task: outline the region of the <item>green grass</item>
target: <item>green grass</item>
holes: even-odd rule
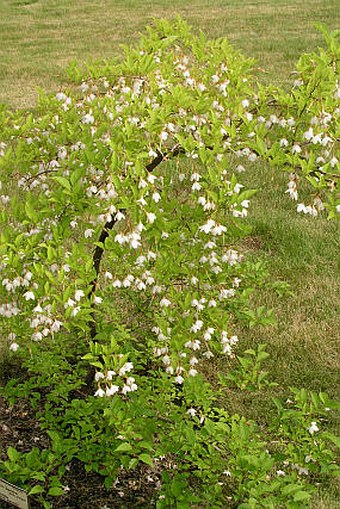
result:
[[[314,390],[328,390],[336,397],[340,383],[339,357],[340,303],[339,299],[340,291],[339,264],[340,240],[338,224],[320,217],[313,220],[296,213],[296,203],[290,200],[284,193],[287,178],[280,173],[256,167],[246,177],[247,183],[262,188],[252,202],[249,221],[253,228],[251,239],[255,239],[256,254],[261,253],[267,262],[270,271],[273,276],[290,284],[291,296],[283,298],[278,297],[271,292],[266,292],[261,298],[269,308],[274,308],[278,319],[276,328],[263,328],[261,340],[269,343],[272,356],[271,369],[277,381],[284,385],[306,386]],[[256,340],[256,332],[250,340]]]
[[[251,0],[145,0],[80,0],[76,2],[71,0],[0,0],[0,101],[15,107],[33,107],[37,98],[37,86],[47,90],[55,90],[66,81],[65,68],[75,58],[82,62],[91,58],[109,58],[118,53],[120,44],[136,40],[140,31],[155,17],[169,17],[180,14],[198,29],[202,29],[211,37],[226,37],[247,55],[255,58],[264,78],[278,83],[287,81],[298,55],[315,48],[322,43],[322,36],[313,28],[313,23],[321,22],[333,29],[339,25],[339,0]]]
[[[313,23],[322,22],[332,29],[339,27],[339,0],[256,0],[250,1],[224,0],[162,0],[152,1],[130,0],[73,1],[69,0],[0,0],[0,101],[16,108],[35,107],[37,96],[36,86],[51,92],[67,85],[66,67],[74,58],[83,63],[91,58],[97,59],[110,58],[120,52],[119,44],[136,40],[140,31],[155,17],[169,17],[179,13],[197,29],[202,29],[211,37],[225,36],[248,56],[255,57],[261,77],[266,81],[283,84],[288,81],[295,62],[301,53],[311,51],[322,44],[322,37],[313,27]],[[340,287],[339,266],[340,238],[338,225],[321,218],[314,219],[297,214],[295,205],[284,193],[287,179],[279,172],[255,165],[244,177],[246,184],[261,190],[253,200],[249,218],[254,232],[245,242],[247,249],[266,260],[272,277],[287,281],[291,286],[292,295],[280,299],[271,291],[263,291],[258,298],[259,303],[273,307],[278,318],[277,326],[244,331],[241,347],[267,342],[271,357],[267,364],[270,374],[282,390],[290,386],[304,386],[311,389],[327,391],[333,396],[338,395],[340,384],[339,340],[340,322]],[[336,501],[336,484],[316,500],[313,507],[321,509],[331,509],[339,506]],[[231,405],[249,407],[253,402],[235,400]],[[257,413],[268,411],[263,400],[259,408],[250,410]]]

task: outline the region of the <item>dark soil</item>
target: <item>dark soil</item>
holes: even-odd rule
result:
[[[157,488],[159,484],[159,475],[152,472],[150,468],[144,465],[130,472],[122,471],[122,475],[117,478],[111,490],[106,490],[103,483],[104,478],[97,473],[87,473],[80,461],[74,459],[68,467],[68,471],[62,479],[65,495],[58,497],[49,498],[53,509],[128,509],[132,508],[149,509],[155,507],[155,497],[157,500]],[[35,412],[25,400],[17,400],[13,406],[9,406],[8,401],[0,395],[0,459],[7,459],[6,451],[10,445],[21,452],[28,452],[34,447],[45,449],[49,447],[49,437],[40,427],[39,421],[35,418]],[[31,499],[31,509],[41,509],[42,506],[33,495]],[[13,506],[0,500],[0,509],[13,509]]]

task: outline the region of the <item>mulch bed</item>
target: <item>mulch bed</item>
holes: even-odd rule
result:
[[[104,478],[97,473],[87,473],[79,460],[73,460],[62,480],[65,491],[65,496],[49,498],[53,509],[145,509],[155,507],[155,497],[157,500],[157,487],[159,483],[159,476],[146,465],[142,465],[133,471],[129,472],[123,471],[121,475],[108,492],[103,485]],[[8,401],[0,395],[0,459],[7,459],[6,451],[10,445],[21,452],[29,452],[34,446],[44,449],[49,447],[49,437],[40,427],[39,421],[35,418],[35,412],[25,400],[17,400],[13,406],[9,406]],[[42,508],[33,495],[31,502],[31,509],[40,509]],[[0,500],[0,509],[13,509],[13,506]]]

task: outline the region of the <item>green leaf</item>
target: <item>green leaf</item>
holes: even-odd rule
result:
[[[45,481],[46,475],[44,472],[37,472],[32,475],[32,477],[33,479],[43,482]]]
[[[300,486],[296,484],[291,484],[293,483],[286,485],[282,490],[282,494],[285,495],[289,495],[294,494],[300,490]]]
[[[139,462],[137,458],[132,458],[129,463],[128,468],[131,469],[135,468]]]
[[[262,351],[257,354],[257,359],[258,361],[262,361],[268,358],[269,356],[270,358],[270,354],[266,352]]]
[[[45,491],[44,487],[40,485],[37,485],[35,486],[30,490],[28,494],[31,495],[40,494],[44,492]]]
[[[132,446],[128,443],[124,442],[118,446],[115,450],[115,452],[129,452],[133,450]]]
[[[306,500],[310,499],[311,497],[310,493],[303,491],[299,491],[295,493],[293,498],[295,502]]]
[[[32,197],[31,197],[26,201],[25,206],[25,211],[28,217],[31,221],[36,222],[38,218],[38,215],[35,210]]]
[[[150,442],[143,440],[140,442],[139,443],[139,448],[141,449],[143,448],[149,450],[149,451],[153,449],[153,444]]]
[[[149,454],[143,453],[138,456],[138,457],[142,462],[152,467],[154,466],[152,458]]]
[[[63,489],[61,487],[55,486],[53,487],[51,487],[48,492],[48,495],[53,496],[60,496],[65,494]]]
[[[90,362],[91,365],[100,369],[104,368],[103,367],[103,364],[101,362],[97,361],[92,361],[94,362]]]
[[[60,176],[57,176],[53,177],[53,181],[54,180],[60,184],[61,186],[69,191],[71,191],[71,186],[69,180],[64,177]]]
[[[14,448],[11,445],[7,450],[7,454],[9,458],[12,462],[17,462],[21,455],[19,451],[18,451]]]
[[[110,490],[111,486],[112,487],[114,480],[112,477],[106,477],[104,481],[104,485],[107,490]]]

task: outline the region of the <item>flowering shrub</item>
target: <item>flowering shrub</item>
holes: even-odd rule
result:
[[[6,188],[2,200],[6,203],[3,220],[7,225],[2,234],[5,247],[2,256],[2,290],[8,299],[1,312],[12,350],[62,334],[78,331],[81,338],[107,341],[116,334],[116,325],[112,318],[119,298],[129,302],[144,315],[143,347],[154,354],[155,361],[181,385],[185,376],[195,376],[201,363],[219,353],[230,355],[237,338],[232,331],[232,322],[246,309],[252,269],[233,245],[243,231],[242,218],[246,216],[252,192],[237,182],[229,156],[251,128],[244,120],[253,92],[248,79],[252,62],[243,58],[224,41],[206,41],[204,37],[192,37],[184,22],[177,22],[175,33],[172,26],[164,22],[142,39],[138,49],[128,51],[122,64],[108,68],[105,77],[81,83],[80,95],[69,96],[64,93],[44,100],[42,113],[36,120],[30,115],[8,129],[8,141],[2,157],[2,167],[6,175]],[[132,365],[125,356],[110,358],[109,365],[102,365],[96,377],[102,395],[101,385],[113,391],[108,383],[131,372]],[[115,338],[115,352],[122,347]],[[136,385],[133,380],[123,391]],[[234,133],[228,136],[227,123]]]
[[[237,328],[240,323],[271,323],[271,312],[251,309],[251,294],[267,281],[263,266],[246,259],[236,246],[239,239],[249,231],[244,222],[254,190],[248,190],[237,180],[245,159],[251,162],[262,156],[283,167],[289,164],[296,173],[300,169],[317,190],[318,205],[325,189],[330,216],[334,215],[337,205],[330,193],[336,168],[336,110],[333,102],[322,104],[330,119],[322,125],[320,103],[310,91],[314,64],[301,60],[299,71],[305,81],[290,93],[259,88],[251,74],[252,63],[223,40],[209,41],[201,34],[195,37],[180,18],[174,22],[160,21],[143,36],[137,49],[126,48],[123,61],[88,68],[85,78],[76,67],[72,72],[81,85],[75,90],[41,98],[38,115],[1,114],[0,166],[2,202],[0,318],[2,335],[32,376],[27,382],[7,389],[8,396],[35,394],[46,387],[47,393],[42,423],[49,431],[53,455],[36,460],[49,463],[47,470],[62,476],[73,457],[105,477],[109,489],[121,468],[132,469],[142,462],[152,468],[166,457],[157,507],[186,507],[197,502],[202,507],[223,507],[228,496],[248,507],[274,507],[270,493],[277,490],[285,500],[288,480],[269,481],[278,458],[268,458],[256,425],[226,414],[206,376],[213,358],[220,355],[232,358],[238,341]],[[11,450],[10,461],[3,466],[15,482],[44,478],[33,476],[24,461]],[[31,494],[57,495],[64,493],[54,478],[49,489],[37,483]],[[243,362],[243,377],[261,388],[266,385],[258,376],[258,363],[250,376],[244,374],[250,363]],[[292,489],[292,504],[308,499],[310,487],[304,492],[297,481],[299,498]],[[320,129],[301,134],[312,117]],[[232,475],[234,492],[229,493],[222,478]],[[324,167],[315,171],[317,150],[321,150]],[[299,471],[289,476],[290,484],[299,479]],[[328,80],[319,92],[328,97]],[[326,59],[323,52],[317,65],[325,67]],[[303,149],[298,145],[301,136],[308,141]],[[290,195],[296,196],[294,184],[289,184]],[[328,79],[335,80],[331,64]]]

